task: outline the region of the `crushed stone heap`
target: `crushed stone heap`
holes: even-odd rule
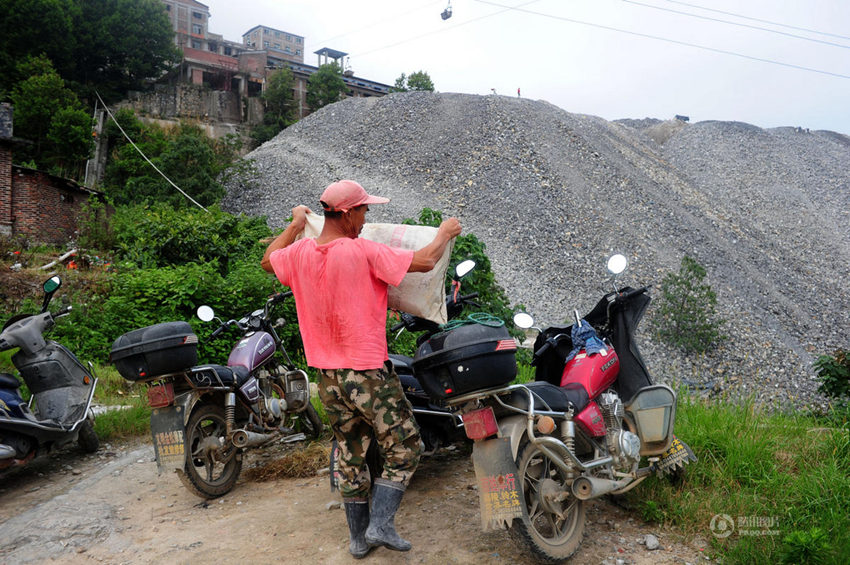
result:
[[[229,211],[266,216],[272,228],[282,228],[294,205],[318,206],[317,197],[328,183],[345,177],[357,180],[371,192],[392,198],[390,205],[373,207],[369,221],[399,222],[428,207],[456,217],[485,244],[498,280],[514,303],[523,303],[542,325],[566,322],[575,308],[585,313],[603,293],[604,259],[615,250],[628,255],[631,265],[622,283],[659,286],[665,273],[678,270],[683,255],[690,255],[706,268],[729,339],[706,357],[685,356],[652,339],[652,305],[638,333],[643,355],[657,380],[671,384],[681,383],[736,399],[753,397],[758,402],[795,406],[822,405],[811,363],[818,356],[850,345],[850,294],[844,289],[850,270],[850,140],[842,134],[788,127],[765,130],[738,122],[675,123],[651,119],[610,122],[594,116],[571,114],[545,102],[508,97],[416,92],[344,100],[310,115],[246,156],[253,161],[253,172],[230,182],[223,206]]]

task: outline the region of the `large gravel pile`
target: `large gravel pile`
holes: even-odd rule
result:
[[[398,222],[428,207],[459,217],[464,227],[486,243],[498,280],[515,303],[523,303],[542,325],[565,322],[574,308],[585,313],[602,294],[605,258],[613,251],[625,252],[632,264],[623,283],[658,285],[666,273],[677,270],[683,255],[693,256],[707,269],[730,340],[700,359],[672,351],[651,339],[651,310],[640,335],[643,353],[658,381],[689,384],[734,399],[754,397],[758,402],[797,406],[822,404],[811,365],[816,356],[849,345],[850,297],[843,287],[850,272],[850,137],[830,132],[809,132],[790,127],[766,130],[740,123],[708,122],[689,124],[646,119],[611,122],[592,116],[571,114],[545,102],[497,96],[420,93],[403,93],[379,98],[349,99],[322,109],[291,127],[247,156],[255,160],[256,174],[228,185],[227,210],[268,216],[271,227],[283,227],[293,205],[306,204],[316,209],[318,196],[327,184],[341,178],[353,178],[375,193],[393,198],[388,206],[373,206],[370,221]]]

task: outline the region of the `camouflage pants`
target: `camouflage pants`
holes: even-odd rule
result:
[[[369,470],[366,461],[366,454],[372,441],[376,441],[383,460],[383,467],[380,478],[374,479],[395,483],[403,488],[407,486],[418,464],[420,456],[420,439],[418,427],[414,419],[409,401],[405,397],[398,377],[391,367],[386,366],[380,369],[360,371],[348,369],[320,370],[319,393],[339,447],[338,465],[341,476],[339,488],[343,497],[350,499],[368,499],[371,483]]]

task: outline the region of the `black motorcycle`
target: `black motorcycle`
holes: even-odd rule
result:
[[[26,464],[37,455],[76,441],[86,453],[96,452],[100,443],[94,429],[94,415],[90,408],[97,382],[91,362],[86,369],[71,351],[57,342],[45,339],[42,334],[54,326],[55,320],[70,313],[72,307],[68,306],[51,313],[47,309],[52,298],[61,285],[61,277],[53,276],[44,283],[43,288],[45,294],[41,313],[17,315],[7,321],[0,333],[0,351],[20,348],[12,357],[12,362],[32,395],[28,402],[24,401],[19,390],[21,383],[14,375],[0,372],[0,469]]]

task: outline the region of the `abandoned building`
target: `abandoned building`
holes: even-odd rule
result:
[[[75,236],[81,207],[91,197],[102,197],[101,193],[84,187],[74,181],[26,167],[12,164],[14,148],[29,142],[13,137],[13,108],[8,104],[0,104],[0,236],[21,236],[40,242],[62,244]]]

